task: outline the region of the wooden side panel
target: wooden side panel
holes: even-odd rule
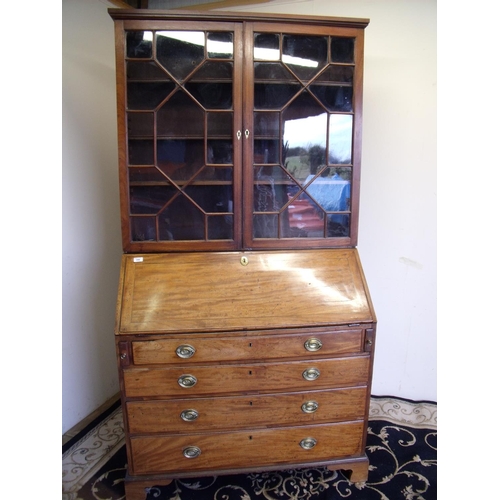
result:
[[[275,429],[266,429],[223,433],[191,435],[181,435],[158,437],[139,437],[131,439],[131,444],[133,461],[132,468],[134,474],[153,474],[162,472],[208,470],[218,468],[233,468],[284,464],[288,462],[302,463],[306,466],[307,462],[311,462],[358,455],[362,452],[361,447],[363,428],[363,422],[350,422],[350,423]],[[197,447],[201,452],[197,458],[186,458],[183,453],[187,447]],[[303,449],[299,443],[305,438],[314,438],[317,444],[311,449]]]
[[[346,387],[365,384],[369,376],[369,356],[365,356],[305,361],[276,363],[263,363],[210,366],[192,365],[188,367],[177,367],[128,369],[123,372],[126,397],[161,397],[170,398],[239,393],[252,393],[297,390],[312,390],[325,388]],[[182,387],[178,380],[187,376],[196,378],[196,384],[190,387]],[[306,380],[302,374],[309,369],[317,369],[320,375],[314,380]]]
[[[373,317],[355,248],[328,250],[282,252],[191,253],[187,254],[130,255],[125,258],[125,273],[120,324],[120,333],[206,332],[213,331],[298,327],[372,322]]]
[[[211,398],[181,399],[166,401],[133,401],[126,404],[128,418],[129,432],[133,434],[168,433],[181,433],[231,430],[237,429],[293,425],[304,425],[362,419],[364,415],[364,404],[367,391],[366,387],[282,394]],[[195,410],[198,416],[194,421],[186,421],[181,418],[181,413],[187,410]],[[303,412],[302,405],[315,403],[318,409],[310,413]]]

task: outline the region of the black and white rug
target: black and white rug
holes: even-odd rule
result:
[[[323,468],[285,470],[273,472],[176,480],[167,486],[151,488],[146,500],[338,500],[342,499],[375,500],[433,500],[437,498],[437,403],[405,400],[399,398],[374,396],[371,400],[369,425],[366,451],[370,464],[367,483],[353,484],[340,471],[336,472]],[[63,447],[62,466],[62,500],[123,500],[126,465],[123,424],[121,406],[117,403]]]

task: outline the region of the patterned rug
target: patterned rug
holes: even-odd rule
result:
[[[433,500],[437,498],[437,404],[432,402],[412,401],[391,397],[375,397],[371,398],[369,427],[366,452],[370,462],[368,482],[353,484],[340,472],[321,468],[285,470],[273,472],[176,480],[167,486],[150,488],[146,500],[338,500],[342,499],[377,500]],[[121,408],[119,402],[63,447],[62,466],[62,500],[124,500],[124,482],[126,467],[123,424]]]

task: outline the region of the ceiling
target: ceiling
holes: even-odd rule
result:
[[[108,0],[117,7],[124,8],[153,9],[188,9],[205,10],[226,8],[230,7],[252,5],[266,3],[270,2],[272,0]]]

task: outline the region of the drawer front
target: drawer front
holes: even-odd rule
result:
[[[311,360],[294,362],[260,363],[241,365],[203,366],[194,365],[182,367],[150,368],[127,369],[123,371],[124,384],[126,397],[189,397],[203,395],[228,394],[242,392],[266,392],[312,390],[346,387],[366,384],[369,376],[369,355],[352,357],[338,358],[323,360]]]
[[[129,432],[133,434],[160,433],[181,433],[239,429],[253,427],[262,427],[290,425],[302,425],[363,419],[365,411],[367,390],[366,386],[357,388],[282,394],[208,398],[185,399],[164,401],[133,401],[126,404]]]
[[[362,328],[351,330],[288,335],[238,336],[226,336],[207,338],[195,338],[188,336],[182,336],[175,338],[132,342],[133,361],[135,365],[184,363],[189,362],[208,362],[278,359],[312,355],[320,357],[362,352],[364,332]]]
[[[302,464],[360,455],[362,446],[364,423],[361,421],[337,424],[258,430],[208,434],[163,436],[159,437],[134,437],[130,438],[132,462],[132,474],[154,474],[158,473],[221,469],[233,469],[257,466],[265,466],[281,464]]]

